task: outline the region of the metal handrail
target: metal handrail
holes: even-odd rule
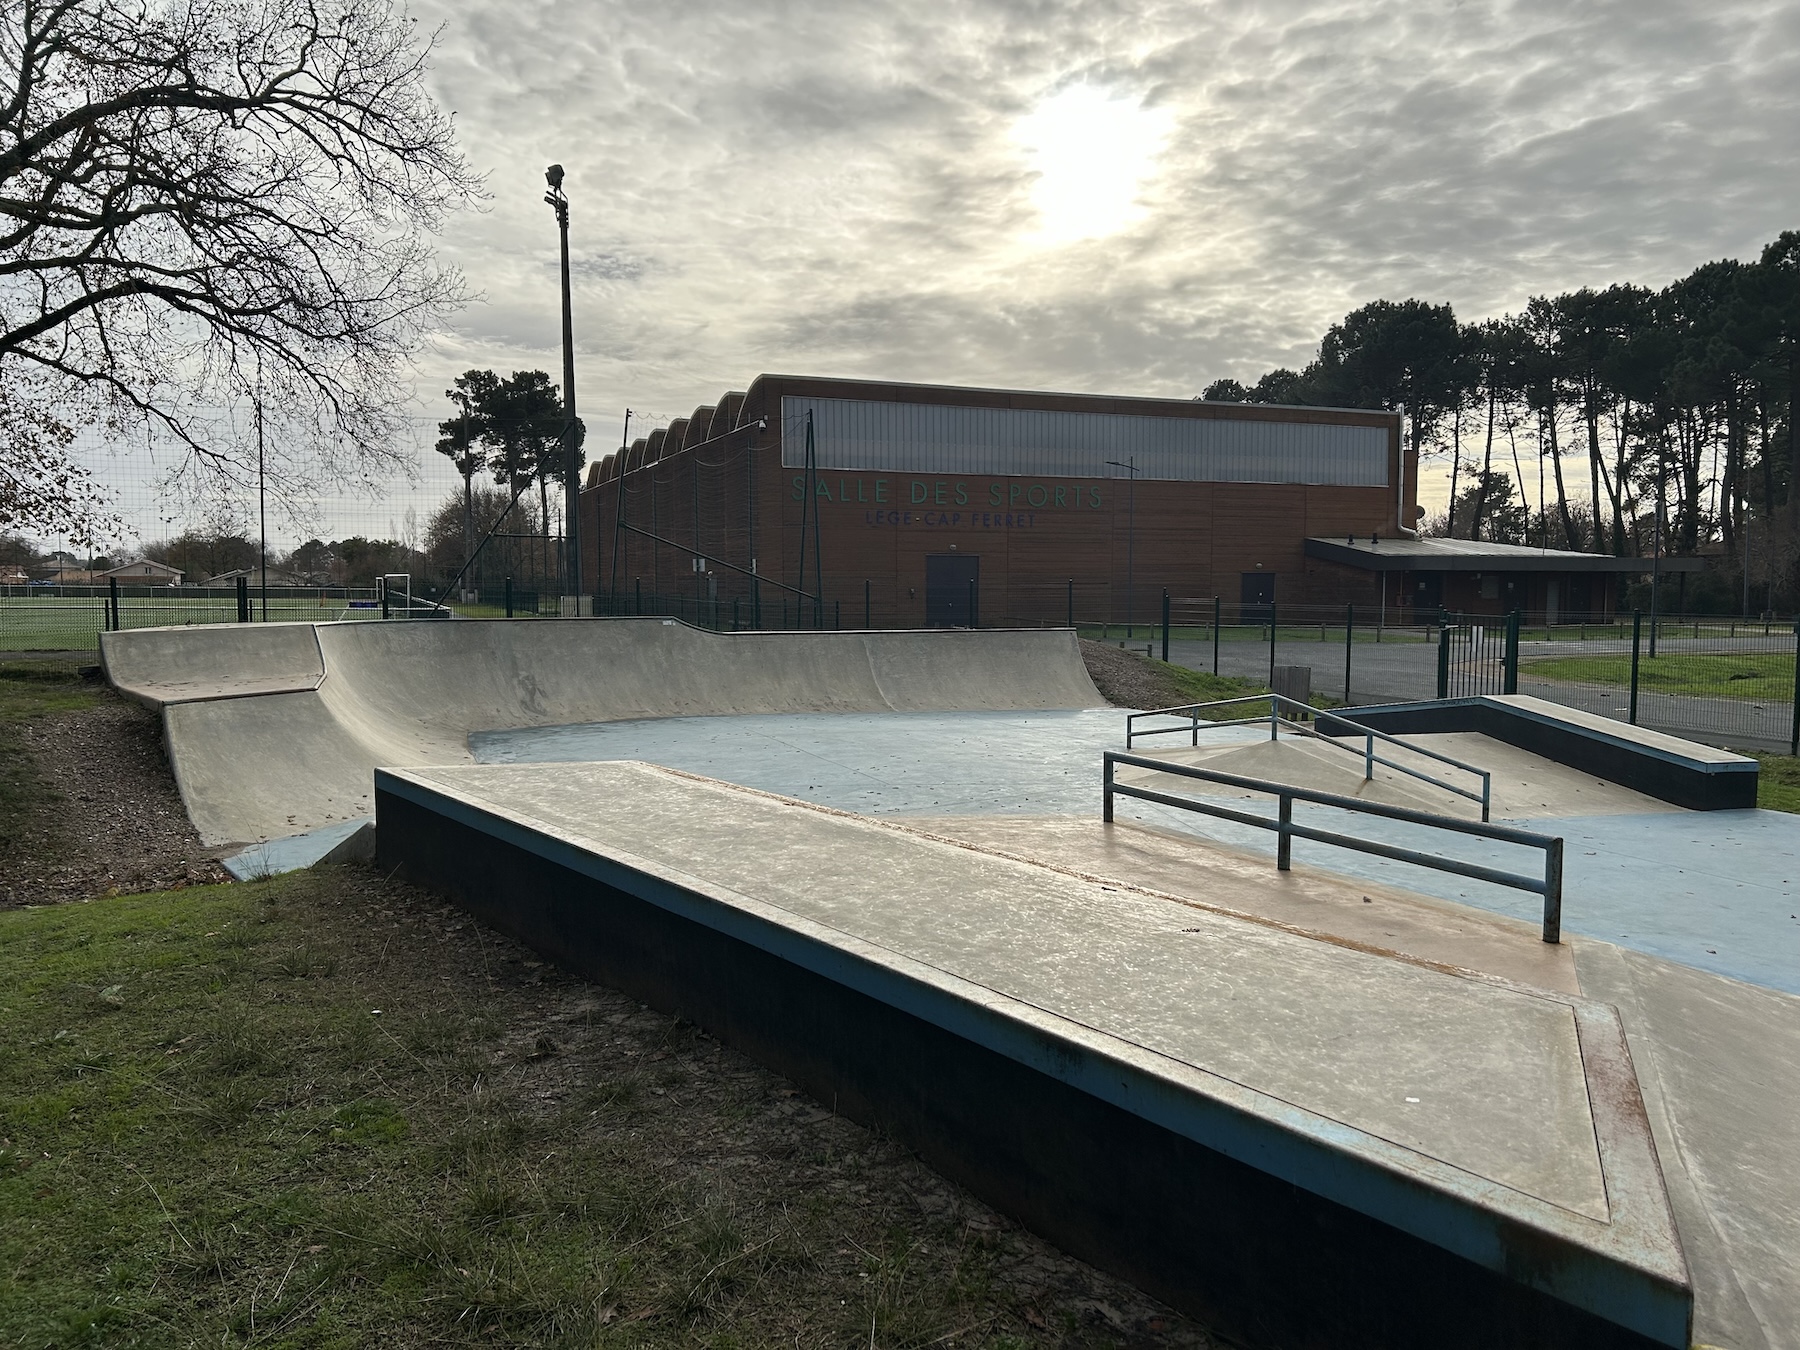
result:
[[[1474,822],[1153,759],[1110,751],[1104,753],[1103,821],[1113,822],[1113,796],[1122,795],[1278,832],[1277,867],[1290,871],[1292,837],[1303,838],[1538,894],[1544,898],[1542,941],[1555,945],[1560,939],[1564,839],[1509,827]],[[1293,823],[1292,804],[1296,800],[1543,850],[1546,861],[1541,879]],[[1274,795],[1278,798],[1278,816],[1274,820],[1249,812],[1115,782],[1115,764],[1123,764],[1192,779]]]
[[[1481,820],[1488,823],[1491,813],[1491,772],[1402,739],[1345,717],[1273,692],[1172,708],[1131,713],[1127,717],[1127,750],[1131,749],[1136,738],[1179,733],[1186,728],[1192,731],[1192,744],[1196,746],[1202,710],[1270,700],[1269,716],[1215,721],[1208,720],[1209,728],[1269,724],[1271,741],[1279,739],[1280,709],[1284,705],[1349,728],[1364,738],[1364,781],[1373,781],[1373,766],[1378,763],[1481,805]],[[1374,743],[1377,739],[1475,775],[1481,780],[1481,792],[1475,793],[1421,770],[1374,754]],[[1189,716],[1191,727],[1136,728],[1137,719],[1173,715]],[[1288,730],[1314,737],[1354,755],[1358,753],[1335,737],[1293,721]]]

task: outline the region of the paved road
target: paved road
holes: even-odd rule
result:
[[[1437,696],[1437,650],[1435,644],[1410,642],[1356,643],[1351,654],[1350,695],[1345,695],[1345,649],[1340,637],[1337,641],[1283,641],[1276,645],[1276,664],[1312,667],[1312,691],[1356,704],[1426,700]],[[1640,690],[1637,724],[1721,746],[1783,752],[1789,748],[1793,717],[1792,703],[1784,701],[1698,699]],[[1629,690],[1621,686],[1532,679],[1528,663],[1537,658],[1629,653],[1631,644],[1608,639],[1579,644],[1564,642],[1522,642],[1519,692],[1622,721],[1629,717]],[[1267,644],[1228,641],[1219,646],[1219,674],[1266,680],[1270,662]],[[1658,648],[1661,653],[1749,653],[1771,651],[1768,641],[1757,635],[1736,640],[1664,637]],[[1212,671],[1213,649],[1210,642],[1171,642],[1170,661],[1194,670]]]

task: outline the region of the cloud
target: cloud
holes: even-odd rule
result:
[[[1448,299],[1467,320],[1518,308],[1531,294],[1623,280],[1659,285],[1714,256],[1745,256],[1800,219],[1800,17],[1779,0],[1458,3],[920,0],[901,7],[845,7],[809,0],[765,4],[494,2],[443,6],[444,39],[434,75],[496,197],[490,213],[458,223],[444,244],[488,300],[468,313],[420,384],[429,393],[467,362],[555,368],[558,330],[554,224],[540,200],[542,165],[560,160],[569,170],[582,400],[598,436],[626,403],[679,408],[710,400],[764,369],[1190,396],[1212,379],[1303,361],[1329,322],[1373,297]],[[1107,233],[1044,247],[1034,191],[1040,166],[1016,133],[1044,100],[1079,85],[1153,112],[1167,131],[1138,174],[1136,208]]]

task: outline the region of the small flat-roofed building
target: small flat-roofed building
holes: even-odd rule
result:
[[[1401,538],[1375,536],[1306,539],[1305,552],[1313,561],[1343,569],[1347,585],[1360,576],[1373,581],[1396,610],[1434,611],[1441,608],[1457,613],[1499,616],[1516,609],[1542,616],[1547,624],[1605,618],[1612,612],[1613,579],[1621,574],[1639,575],[1658,568],[1670,574],[1704,570],[1702,558],[1673,557],[1654,560],[1447,538]]]
[[[1532,575],[1531,596],[1552,585],[1564,611],[1604,612],[1606,587],[1575,582],[1605,569],[1646,571],[1646,562],[1567,555],[1509,568],[1395,567],[1394,540],[1431,547],[1407,536],[1418,520],[1417,467],[1396,412],[1052,393],[768,375],[593,462],[581,497],[584,583],[611,612],[664,612],[728,621],[735,601],[741,622],[886,626],[1038,623],[1152,621],[1165,588],[1177,597],[1221,597],[1228,605],[1388,605],[1393,621],[1463,596],[1464,573],[1481,608],[1519,598],[1519,577]],[[1505,572],[1514,589],[1494,588],[1486,578]]]

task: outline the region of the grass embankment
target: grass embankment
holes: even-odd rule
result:
[[[1043,1251],[888,1144],[838,1119],[693,1029],[544,967],[451,909],[364,869],[324,869],[246,885],[208,887],[0,914],[0,1345],[101,1345],[913,1345],[1113,1344],[1157,1327],[1139,1316],[1116,1332],[1092,1312],[1127,1300],[1045,1271]]]
[[[1756,701],[1788,702],[1794,694],[1794,656],[1777,653],[1692,653],[1639,658],[1639,690],[1693,697],[1718,697]],[[1600,684],[1629,688],[1631,676],[1631,656],[1622,654],[1551,658],[1524,662],[1522,670],[1531,677],[1549,680]]]

